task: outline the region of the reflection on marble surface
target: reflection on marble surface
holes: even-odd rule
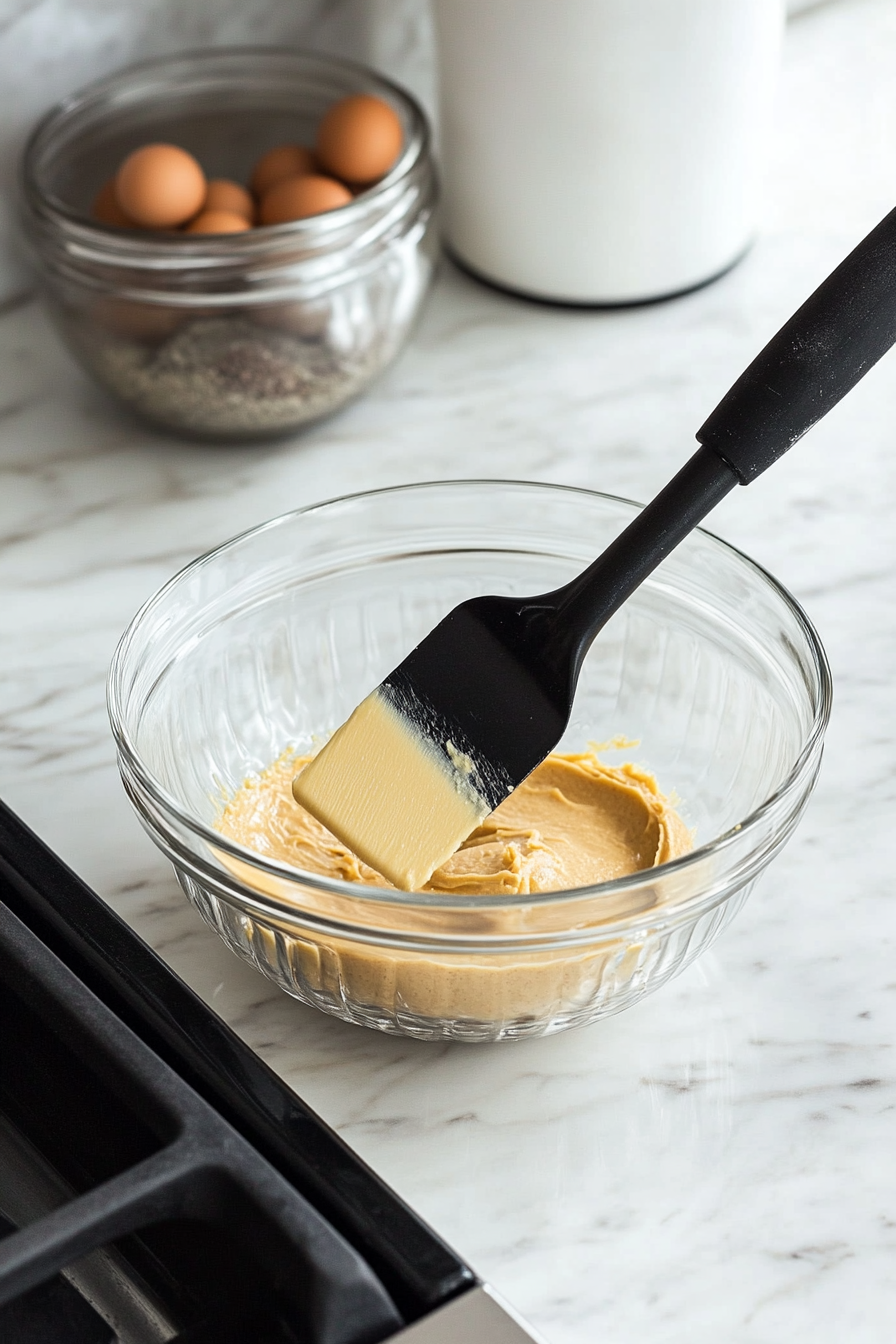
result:
[[[838,409],[773,471],[723,502],[711,526],[769,567],[805,603],[831,654],[837,697],[821,781],[800,830],[712,954],[639,1008],[578,1033],[506,1047],[423,1046],[348,1027],[289,1000],[228,953],[185,904],[169,870],[134,820],[118,783],[103,705],[103,678],[116,638],[140,602],[195,553],[280,511],[345,491],[437,476],[520,475],[648,498],[688,453],[696,427],[752,354],[863,232],[896,203],[896,8],[891,0],[844,0],[805,15],[790,29],[766,233],[746,261],[719,284],[671,305],[602,315],[527,306],[479,287],[446,265],[415,342],[371,396],[300,438],[270,446],[215,449],[165,439],[118,414],[69,362],[31,302],[7,310],[0,321],[0,582],[5,626],[0,681],[0,793],[555,1344],[784,1344],[882,1344],[896,1316],[896,1173],[891,1158],[896,1121],[896,921],[892,892],[896,645],[896,353],[885,359]]]

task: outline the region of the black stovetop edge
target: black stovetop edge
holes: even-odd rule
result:
[[[0,1339],[34,1344],[36,1324],[43,1340],[58,1344],[72,1335],[64,1320],[41,1321],[33,1295],[63,1276],[119,1339],[143,1344],[164,1339],[193,1344],[377,1344],[401,1330],[405,1321],[366,1261],[303,1196],[71,971],[4,903],[0,901],[0,1014],[4,1064],[0,1074],[3,1108],[2,1209],[8,1233],[0,1243]],[[28,1298],[32,1303],[23,1321],[21,1308]]]
[[[472,1270],[202,1001],[130,927],[53,853],[15,814],[0,801],[0,895],[12,910],[87,986],[289,1180],[370,1263],[409,1322],[416,1320],[479,1282]]]

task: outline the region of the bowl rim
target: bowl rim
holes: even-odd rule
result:
[[[566,493],[641,510],[643,505],[626,497],[570,485],[505,478],[450,478],[406,483],[335,496],[283,513],[233,536],[184,565],[140,606],[118,641],[110,665],[106,689],[107,709],[123,775],[125,766],[156,806],[208,846],[281,881],[285,880],[333,896],[400,907],[454,910],[470,909],[473,901],[479,909],[531,908],[618,895],[688,869],[726,850],[760,829],[767,816],[793,791],[820,750],[833,705],[833,682],[828,658],[817,631],[799,601],[766,569],[736,547],[701,526],[693,531],[735,558],[764,583],[785,604],[802,629],[815,664],[819,690],[813,720],[796,760],[779,786],[739,822],[712,839],[666,863],[602,883],[582,887],[520,895],[482,895],[459,897],[457,893],[409,892],[329,878],[270,859],[234,842],[184,809],[144,765],[127,728],[120,694],[129,647],[144,622],[175,586],[197,569],[212,563],[227,550],[303,516],[356,501],[442,487],[508,487]],[[236,884],[251,905],[267,907],[295,920],[308,913],[291,902],[246,886],[228,869],[228,881]],[[592,938],[629,924],[635,918],[653,923],[672,911],[659,904],[590,928]],[[673,903],[676,920],[697,906],[718,904],[715,884]],[[199,863],[220,884],[223,872],[191,851],[192,863]]]
[[[431,156],[432,135],[428,117],[415,95],[365,63],[294,45],[239,44],[169,53],[128,63],[82,86],[53,104],[32,127],[19,158],[19,192],[21,204],[35,217],[46,216],[71,231],[73,237],[107,246],[114,261],[135,264],[139,258],[154,264],[181,259],[201,266],[203,258],[231,262],[252,261],[256,256],[293,241],[322,241],[330,234],[338,235],[365,220],[373,210],[386,205],[419,165]],[[138,229],[127,231],[103,223],[71,207],[39,186],[34,160],[47,136],[57,127],[133,77],[180,66],[211,68],[238,60],[298,61],[322,70],[356,75],[360,81],[375,85],[399,104],[408,116],[413,129],[397,161],[383,178],[358,194],[353,201],[339,209],[308,218],[233,234],[186,235]]]

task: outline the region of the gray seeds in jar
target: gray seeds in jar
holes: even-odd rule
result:
[[[116,335],[115,340],[102,340],[92,353],[92,365],[103,383],[145,417],[166,426],[204,435],[238,436],[270,434],[325,415],[362,388],[383,361],[382,337],[361,351],[342,353],[325,339],[293,334],[237,316],[195,318],[156,345]]]

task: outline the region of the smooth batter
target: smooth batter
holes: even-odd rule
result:
[[[686,852],[691,846],[691,835],[648,773],[630,764],[615,768],[602,763],[593,751],[574,755],[552,753],[433,874],[422,890],[463,895],[524,895],[590,886],[653,867]],[[391,886],[380,874],[362,862],[292,798],[292,779],[310,758],[286,753],[259,776],[247,780],[224,809],[217,828],[230,839],[269,858],[314,873],[366,885]]]

